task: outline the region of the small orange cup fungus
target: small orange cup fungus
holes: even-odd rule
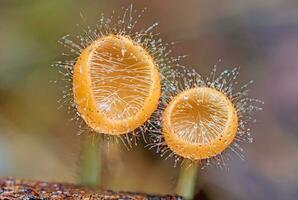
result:
[[[231,143],[236,135],[238,124],[237,112],[232,103],[225,94],[213,88],[205,87],[197,87],[195,88],[188,89],[180,93],[171,100],[164,112],[162,121],[164,138],[167,145],[176,155],[193,160],[207,159],[217,155],[226,149]]]

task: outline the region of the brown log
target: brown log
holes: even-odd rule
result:
[[[182,198],[178,196],[165,195],[163,196],[143,194],[141,193],[121,192],[105,191],[97,191],[92,189],[71,184],[59,183],[52,183],[37,181],[32,181],[19,179],[9,178],[0,178],[0,200],[59,200],[98,200],[108,199],[109,200],[119,199],[142,200],[181,200]]]

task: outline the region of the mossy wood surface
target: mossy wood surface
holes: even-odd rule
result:
[[[72,184],[56,183],[52,183],[36,181],[31,181],[19,179],[9,178],[0,178],[0,200],[20,200],[18,199],[27,200],[59,200],[68,199],[66,200],[75,199],[86,200],[119,199],[142,200],[160,200],[178,200],[182,199],[181,197],[168,195],[161,196],[144,194],[140,193],[124,192],[101,191],[97,191],[89,188],[78,186]]]

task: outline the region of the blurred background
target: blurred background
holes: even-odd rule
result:
[[[75,33],[78,29],[76,25],[82,23],[79,12],[82,12],[89,24],[94,25],[102,13],[111,14],[113,10],[120,11],[122,6],[128,7],[131,2],[136,9],[148,8],[137,27],[141,28],[156,21],[160,24],[158,31],[166,41],[175,41],[174,55],[185,54],[189,55],[181,64],[195,67],[204,75],[209,73],[212,66],[222,60],[218,65],[220,71],[227,67],[241,66],[240,82],[254,79],[255,83],[251,88],[251,96],[265,100],[264,111],[256,114],[257,122],[253,127],[255,143],[244,146],[246,157],[244,162],[237,158],[231,160],[229,172],[212,168],[208,168],[200,172],[198,189],[202,199],[298,199],[298,45],[298,1],[292,0],[242,0],[206,1],[190,0],[186,1],[172,0],[131,1],[101,0],[84,0],[79,1],[65,0],[0,0],[0,176],[13,176],[32,179],[77,183],[81,135],[77,135],[78,128],[70,121],[66,109],[57,110],[60,104],[56,102],[61,96],[62,83],[53,84],[50,80],[59,79],[57,70],[49,65],[61,58],[61,53],[65,50],[56,42],[60,37],[69,33]],[[140,145],[130,151],[120,147],[112,148],[104,153],[103,176],[103,187],[115,190],[123,190],[165,194],[174,192],[179,168],[173,168],[172,161],[164,161]]]

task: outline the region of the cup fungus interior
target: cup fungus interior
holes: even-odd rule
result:
[[[204,87],[197,87],[182,92],[172,99],[165,111],[163,115],[163,132],[165,139],[165,141],[169,148],[181,157],[197,160],[209,158],[214,156],[220,153],[227,148],[234,138],[236,134],[238,125],[238,120],[236,111],[231,101],[223,93],[212,88]]]
[[[117,35],[109,35],[98,39],[86,48],[79,57],[74,68],[73,86],[74,98],[78,111],[87,124],[94,130],[101,133],[116,135],[128,133],[134,130],[146,122],[157,107],[160,94],[160,79],[157,67],[153,59],[142,46],[138,45],[129,37]]]

